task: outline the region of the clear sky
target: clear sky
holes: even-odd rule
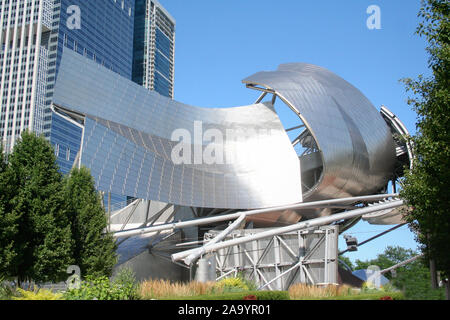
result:
[[[189,104],[206,107],[228,107],[252,104],[260,93],[245,88],[240,80],[259,71],[276,69],[279,64],[291,62],[305,62],[322,66],[342,77],[363,92],[377,109],[384,104],[401,119],[411,133],[415,133],[416,115],[406,103],[407,94],[400,79],[407,77],[415,78],[420,74],[429,75],[425,40],[414,34],[419,21],[417,14],[420,8],[420,0],[325,0],[317,1],[295,0],[158,0],[176,20],[175,91],[175,100]],[[361,247],[355,252],[346,254],[351,260],[375,258],[388,245],[398,245],[416,250],[417,243],[406,225],[395,231]],[[361,222],[347,232],[357,237],[360,242],[393,226],[377,226]],[[381,29],[368,30],[366,23],[370,15],[365,12],[370,5],[378,5],[381,11]],[[279,110],[282,120],[290,116],[289,111]],[[340,238],[339,245],[340,249],[346,248],[344,240]]]

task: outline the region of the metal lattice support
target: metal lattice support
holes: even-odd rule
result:
[[[293,283],[324,284],[337,284],[337,270],[338,226],[328,226],[315,229],[302,230],[272,237],[244,243],[218,250],[215,254],[216,258],[216,269],[218,276],[217,280],[230,276],[234,276],[240,272],[248,279],[255,282],[260,289],[279,290],[287,290]],[[236,230],[228,236],[228,239],[261,232],[261,230]],[[211,231],[205,235],[205,241],[216,236],[216,231]]]

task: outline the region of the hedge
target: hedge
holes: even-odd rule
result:
[[[257,296],[257,300],[291,300],[287,291],[244,291],[242,292],[238,292],[219,294],[178,297],[180,296],[162,298],[162,300],[244,300],[244,297],[251,295]],[[394,300],[404,300],[404,295],[400,292],[375,292],[373,293],[366,293],[343,296],[323,297],[307,297],[300,299],[295,300],[379,300],[384,297],[390,297]]]
[[[165,300],[244,300],[244,297],[251,295],[257,296],[257,300],[291,300],[287,291],[243,291],[241,292],[237,292],[218,294],[204,295],[194,296],[178,297],[174,297],[162,298]]]
[[[302,299],[296,299],[299,300],[379,300],[384,297],[391,297],[393,301],[394,300],[404,300],[404,296],[403,293],[399,292],[376,292],[372,293],[367,293],[348,295],[343,296],[321,297],[313,298],[315,297],[306,297]]]

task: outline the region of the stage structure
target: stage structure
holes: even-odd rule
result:
[[[299,282],[304,283],[324,284],[337,283],[337,274],[338,262],[337,251],[339,230],[339,226],[328,226],[319,228],[286,233],[217,250],[214,256],[216,269],[218,270],[218,279],[231,275],[235,276],[240,273],[257,284],[259,289],[282,290],[287,290],[291,284]],[[234,231],[227,236],[226,240],[248,236],[265,231],[265,229],[261,229],[242,230]],[[205,241],[210,241],[218,235],[216,230],[205,234]]]
[[[82,146],[75,164],[89,167],[99,190],[138,198],[127,207],[113,213],[112,229],[122,246],[140,236],[150,254],[162,256],[181,266],[195,267],[200,258],[198,275],[213,275],[207,266],[214,266],[217,277],[223,277],[228,271],[248,268],[250,264],[231,255],[226,263],[218,257],[226,250],[243,253],[249,245],[263,249],[265,241],[290,244],[285,246],[291,255],[276,254],[268,263],[257,263],[264,256],[253,255],[252,269],[263,289],[284,288],[293,282],[334,283],[336,279],[337,261],[337,236],[362,218],[375,223],[400,223],[403,203],[395,194],[386,194],[388,184],[403,174],[402,167],[410,163],[413,149],[400,138],[408,133],[402,123],[385,107],[379,112],[360,91],[341,78],[324,68],[304,63],[283,64],[275,71],[256,73],[242,81],[248,87],[262,92],[253,105],[229,108],[201,108],[184,104],[150,91],[67,49],[63,55],[55,88],[53,111],[81,125],[83,129]],[[318,252],[314,241],[300,241],[302,235],[322,233],[326,229],[327,247],[320,250],[327,256],[313,277],[307,268],[307,258]],[[292,111],[298,124],[290,128],[284,128],[274,106],[278,98]],[[214,263],[206,263],[202,256],[215,255]],[[297,234],[298,241],[285,240]],[[292,142],[288,134],[296,133]],[[385,214],[390,214],[389,219],[383,219]],[[272,249],[279,253],[279,247]]]

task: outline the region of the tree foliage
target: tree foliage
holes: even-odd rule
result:
[[[370,265],[374,265],[378,266],[382,270],[404,261],[419,254],[414,251],[410,249],[405,249],[401,247],[397,246],[393,247],[394,246],[387,246],[384,252],[377,255],[377,258],[371,260],[363,261],[357,259],[355,262],[355,269],[359,270],[360,269],[367,269]],[[390,279],[390,274],[385,275]]]
[[[446,277],[450,276],[450,205],[450,84],[449,76],[450,68],[450,3],[446,0],[426,0],[418,15],[424,20],[417,29],[417,34],[427,39],[431,76],[427,77],[420,76],[417,80],[407,79],[403,80],[406,85],[407,91],[414,95],[407,101],[417,113],[417,132],[415,136],[410,138],[414,146],[415,158],[413,162],[413,169],[406,172],[402,185],[401,195],[413,209],[407,217],[410,226],[415,233],[418,241],[427,257],[435,259],[437,270],[441,270]]]
[[[117,262],[117,258],[115,253],[116,247],[114,239],[110,233],[105,233],[107,225],[107,217],[101,203],[102,199],[95,189],[94,180],[87,168],[82,167],[81,169],[74,168],[66,178],[64,187],[65,197],[67,201],[68,215],[71,222],[72,239],[74,240],[73,253],[75,264],[80,267],[82,276],[110,276],[113,268]]]
[[[0,142],[0,275],[6,275],[13,268],[13,264],[16,257],[16,252],[14,249],[14,242],[13,240],[14,236],[17,232],[17,218],[8,210],[10,207],[9,200],[8,202],[10,190],[8,187],[8,179],[6,171],[7,169],[6,161],[4,157],[2,146]]]
[[[354,266],[352,262],[349,257],[341,255],[340,257],[339,255],[339,260],[338,262],[342,267],[346,269],[349,268],[350,270],[354,270]]]
[[[430,273],[427,266],[426,259],[420,258],[412,262],[396,269],[395,276],[393,276],[390,272],[384,274],[390,281],[393,286],[404,292],[405,298],[410,299],[418,299],[422,300],[429,299],[444,299],[445,294],[443,288],[436,290],[432,289],[431,284]],[[357,259],[355,262],[355,270],[366,269],[371,265],[380,267],[380,269],[385,269],[418,255],[419,253],[413,250],[404,248],[397,246],[388,246],[383,253],[376,255],[378,256],[374,259],[363,261]]]
[[[8,159],[8,165],[4,167],[1,180],[3,212],[6,222],[2,222],[0,233],[4,241],[8,242],[5,250],[1,254],[1,258],[7,262],[6,268],[1,271],[9,277],[17,277],[19,282],[31,279],[40,282],[61,280],[65,273],[67,266],[71,264],[71,241],[70,225],[66,214],[64,196],[62,189],[62,177],[58,170],[54,153],[49,143],[42,137],[37,137],[32,133],[24,132],[14,148]]]
[[[16,278],[20,283],[31,279],[36,282],[59,281],[67,279],[66,268],[74,264],[79,265],[83,276],[110,276],[117,259],[115,252],[116,246],[112,235],[105,232],[107,221],[106,215],[101,203],[101,198],[94,186],[94,181],[88,169],[84,168],[72,170],[71,174],[63,178],[58,168],[53,150],[49,142],[33,133],[24,132],[6,161],[0,148],[0,277]]]

